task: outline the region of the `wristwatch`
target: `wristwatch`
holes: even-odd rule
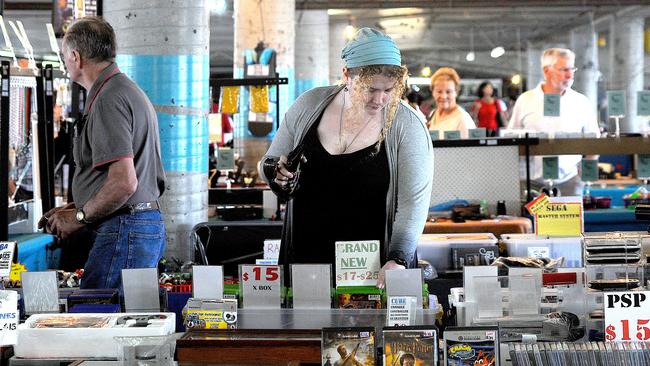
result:
[[[90,224],[90,221],[86,220],[86,215],[82,208],[78,208],[76,212],[76,220],[81,223],[86,224]]]
[[[404,266],[406,268],[408,268],[408,264],[405,260],[401,258],[395,257],[396,258],[392,258],[388,259],[391,260],[395,262],[396,264]]]

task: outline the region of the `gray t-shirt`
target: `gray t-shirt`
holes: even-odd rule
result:
[[[136,192],[128,199],[127,204],[154,201],[161,196],[165,188],[165,175],[161,159],[159,133],[156,113],[149,99],[139,87],[125,75],[119,72],[116,64],[111,64],[100,75],[88,94],[86,110],[86,121],[75,129],[74,146],[73,150],[76,167],[72,187],[74,199],[77,207],[81,207],[101,189],[108,175],[108,166],[113,162],[126,158],[133,158],[138,182]],[[91,100],[90,112],[88,109]]]

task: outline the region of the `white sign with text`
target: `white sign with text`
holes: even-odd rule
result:
[[[604,293],[605,326],[605,337],[607,341],[626,342],[630,341],[635,342],[640,341],[645,342],[650,341],[650,291],[626,291],[624,292],[608,292]]]
[[[336,286],[372,286],[376,285],[380,268],[380,242],[377,240],[370,240],[366,241],[338,241],[335,243],[336,257]]]
[[[279,309],[281,305],[282,270],[282,266],[276,265],[240,265],[240,284],[243,297],[243,308],[266,308]]]

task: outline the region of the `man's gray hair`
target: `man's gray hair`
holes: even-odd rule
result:
[[[111,25],[100,17],[83,17],[77,20],[69,27],[64,36],[63,41],[63,45],[69,49],[78,51],[81,56],[86,59],[97,63],[104,61],[113,61],[116,55],[116,39],[114,31]]]
[[[541,58],[541,65],[542,69],[547,66],[552,66],[556,63],[558,58],[569,58],[575,62],[575,53],[569,49],[563,48],[549,48],[544,50],[543,54]]]

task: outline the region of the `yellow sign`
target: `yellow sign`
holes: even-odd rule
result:
[[[538,212],[543,209],[548,205],[549,201],[549,197],[544,194],[541,194],[536,198],[525,206],[531,215],[535,215]]]
[[[537,235],[542,235],[560,237],[566,237],[581,236],[583,229],[583,219],[582,204],[579,202],[550,202],[540,210],[535,213],[535,229]]]

